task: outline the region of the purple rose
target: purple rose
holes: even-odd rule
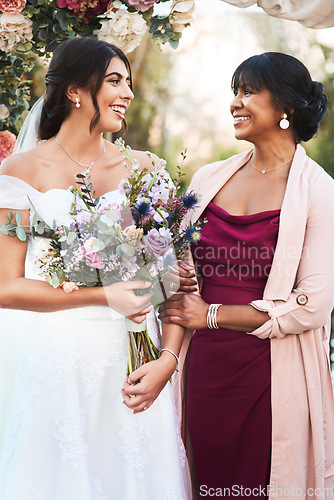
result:
[[[158,230],[156,229],[151,229],[148,234],[143,237],[143,241],[145,248],[157,258],[163,255],[167,251],[171,244],[173,240],[171,232],[168,229],[162,228]]]
[[[139,11],[144,12],[150,9],[158,0],[126,0],[127,3],[134,8]]]

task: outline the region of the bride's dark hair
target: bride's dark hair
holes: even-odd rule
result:
[[[90,91],[95,109],[95,113],[90,124],[90,132],[100,119],[100,111],[97,102],[96,96],[103,82],[109,63],[113,57],[119,57],[124,63],[130,76],[130,87],[132,88],[131,70],[129,61],[123,52],[117,47],[106,42],[90,38],[73,38],[62,43],[55,51],[51,60],[46,77],[46,90],[38,133],[38,138],[43,141],[56,135],[65,119],[69,116],[73,105],[66,95],[69,85],[73,84]]]

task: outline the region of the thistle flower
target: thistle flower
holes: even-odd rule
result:
[[[197,205],[199,200],[198,196],[193,192],[190,192],[182,197],[182,200],[183,204],[188,210],[196,208]]]
[[[196,243],[200,240],[201,236],[196,226],[191,226],[187,228],[185,232],[185,236],[186,240],[192,243]]]
[[[152,209],[151,203],[149,199],[145,198],[140,198],[135,206],[135,209],[140,216],[143,217],[149,215]]]

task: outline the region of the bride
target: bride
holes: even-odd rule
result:
[[[140,324],[146,316],[151,337],[159,344],[159,328],[150,304],[150,283],[142,281],[116,283],[105,287],[85,288],[66,295],[61,288],[55,289],[40,278],[34,259],[35,246],[39,244],[38,237],[26,243],[0,233],[0,339],[2,380],[0,390],[0,497],[4,500],[185,500],[190,498],[187,460],[177,426],[169,379],[177,367],[178,355],[183,335],[183,328],[170,325],[163,329],[161,357],[143,366],[137,374],[132,374],[131,382],[138,378],[134,399],[126,376],[127,358],[125,316]],[[118,185],[127,173],[123,156],[113,144],[104,140],[102,133],[120,131],[125,113],[133,98],[129,62],[121,50],[107,43],[87,38],[75,38],[64,42],[54,53],[46,78],[46,92],[38,128],[39,145],[28,151],[13,155],[2,162],[0,170],[0,222],[6,224],[8,212],[20,210],[24,225],[28,226],[32,206],[46,222],[65,223],[73,195],[68,188],[74,184],[74,176],[85,168],[89,170],[96,194],[110,201],[119,201]],[[152,169],[151,161],[145,152],[135,151],[133,155],[142,168]],[[146,289],[145,295],[136,296],[133,289]],[[31,124],[26,133],[34,135]]]

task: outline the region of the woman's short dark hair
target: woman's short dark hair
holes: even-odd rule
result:
[[[319,123],[326,111],[327,98],[323,91],[323,85],[317,81],[313,81],[307,68],[296,58],[286,54],[277,52],[267,52],[260,55],[252,56],[239,65],[233,74],[231,87],[234,91],[247,85],[258,91],[266,89],[270,92],[274,105],[288,115],[296,143],[307,141],[313,137],[318,129]]]
[[[132,86],[130,62],[120,48],[103,41],[82,37],[67,40],[57,47],[52,57],[46,77],[46,90],[38,134],[40,140],[48,139],[56,135],[65,119],[69,116],[71,109],[71,102],[66,95],[69,85],[73,84],[86,90],[90,90],[96,113],[90,122],[90,132],[98,122],[100,117],[100,112],[96,97],[105,77],[106,71],[110,62],[113,57],[119,57],[124,63],[130,76],[130,88]]]

